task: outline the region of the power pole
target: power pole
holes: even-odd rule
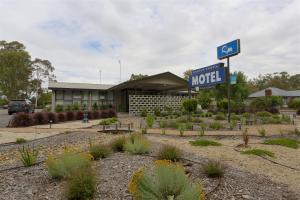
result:
[[[101,78],[102,73],[101,75],[102,71],[100,70],[99,69],[100,81],[100,85],[102,82],[102,76]]]

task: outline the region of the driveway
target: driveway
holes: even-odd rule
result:
[[[9,122],[10,118],[11,120],[12,115],[8,115],[7,110],[8,109],[1,109],[0,107],[0,127],[2,128],[7,126]]]

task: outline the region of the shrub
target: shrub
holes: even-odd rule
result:
[[[217,107],[223,111],[228,109],[228,100],[227,99],[223,99],[217,102]]]
[[[294,130],[294,134],[298,136],[300,136],[300,132],[299,128],[295,128]]]
[[[145,127],[141,129],[141,134],[147,134],[147,127],[146,129]]]
[[[193,123],[202,123],[203,121],[203,120],[199,118],[193,117],[192,120]]]
[[[94,195],[96,192],[96,177],[94,173],[91,169],[80,169],[76,171],[76,172],[72,174],[71,178],[67,181],[66,190],[66,195],[67,199],[73,200],[86,199],[92,199]]]
[[[247,147],[249,142],[248,128],[247,128],[243,130],[242,137],[244,143],[244,147]]]
[[[182,155],[182,151],[176,147],[174,146],[168,145],[164,145],[159,151],[157,156],[159,160],[170,160],[174,162],[176,162],[180,160]]]
[[[212,122],[214,123],[210,123],[209,127],[212,129],[217,130],[221,130],[219,129],[223,128],[222,124],[218,122]]]
[[[233,114],[232,116],[231,114],[231,120],[238,121],[240,121],[241,117],[237,115]]]
[[[149,152],[150,150],[150,142],[144,137],[140,134],[132,134],[127,140],[125,143],[124,148],[127,151],[132,154],[145,154]]]
[[[273,152],[267,150],[259,149],[250,149],[252,150],[247,150],[240,153],[244,154],[248,154],[248,155],[250,154],[260,156],[264,157],[262,156],[268,156],[273,158],[275,157]]]
[[[66,113],[66,117],[67,121],[71,121],[75,119],[75,116],[73,111],[67,111]]]
[[[27,142],[27,140],[23,138],[16,138],[16,143],[18,144],[22,144]]]
[[[30,148],[29,146],[25,147],[26,146],[22,146],[22,148],[19,148],[19,152],[21,157],[21,160],[24,166],[27,167],[34,165],[36,163],[39,152],[38,149],[33,148],[35,147]]]
[[[184,110],[189,113],[192,113],[196,111],[197,107],[197,100],[195,99],[186,99],[188,100],[184,100],[182,105],[183,105]]]
[[[212,101],[211,96],[209,92],[204,92],[200,93],[197,97],[199,105],[200,104],[202,109],[206,109],[209,108],[210,104],[211,106]]]
[[[288,104],[289,107],[292,108],[296,109],[300,109],[300,98],[295,98],[291,100],[290,100]]]
[[[76,114],[76,120],[83,120],[83,115],[85,114],[81,111],[77,111]]]
[[[120,137],[115,139],[110,143],[110,145],[111,149],[115,152],[122,152],[124,151],[124,147],[126,140],[126,138],[124,137]]]
[[[63,110],[64,110],[62,105],[59,104],[55,106],[55,112],[60,113],[58,112],[63,112]]]
[[[35,124],[47,124],[49,122],[48,117],[48,115],[44,112],[39,112],[35,113],[32,115],[34,123]]]
[[[47,112],[49,113],[46,113],[48,120],[48,122],[49,124],[51,119],[52,123],[57,123],[58,120],[57,117],[56,113],[51,112]]]
[[[154,119],[155,120],[153,115],[149,114],[148,114],[146,118],[147,127],[149,128],[153,128],[152,127],[154,123]]]
[[[69,112],[67,111],[72,111],[72,104],[71,106],[70,104],[66,106],[64,110],[64,111]]]
[[[266,131],[264,127],[260,127],[262,128],[258,128],[258,133],[261,137],[265,137],[266,133]]]
[[[164,160],[160,160],[155,162],[154,171],[143,169],[137,170],[133,175],[128,188],[129,191],[132,195],[134,200],[151,199],[178,199],[191,200],[204,200],[204,193],[201,184],[192,183],[185,174],[185,172],[182,166],[178,164],[173,164],[169,161]]]
[[[99,108],[97,103],[95,101],[92,106],[93,111],[97,111]]]
[[[92,156],[93,156],[94,160],[99,160],[100,158],[104,158],[108,157],[111,153],[111,149],[107,146],[106,146],[99,144],[95,145],[91,143],[90,144],[89,151]]]
[[[193,141],[190,141],[189,143],[194,146],[219,146],[223,145],[221,143],[210,140],[197,140]]]
[[[97,111],[93,111],[92,114],[93,117],[91,118],[95,119],[99,119],[101,117],[101,113]]]
[[[180,116],[182,117],[179,117],[175,120],[179,123],[187,123],[188,122],[188,118],[185,116]]]
[[[278,108],[274,107],[270,107],[272,108],[268,108],[267,111],[273,114],[279,114],[280,113]]]
[[[113,109],[109,109],[108,112],[108,116],[106,116],[110,118],[117,117],[117,114],[115,110]]]
[[[63,154],[55,158],[51,155],[47,158],[46,162],[47,170],[48,168],[48,173],[54,178],[70,178],[72,174],[73,173],[79,169],[89,167],[92,157],[90,154],[84,153],[77,153],[73,151],[69,150],[65,150]]]
[[[163,129],[167,127],[167,121],[166,120],[162,120],[162,122],[161,120],[159,124],[160,128],[162,128]]]
[[[235,120],[231,120],[229,126],[230,130],[232,130],[237,127],[237,121]]]
[[[30,114],[22,112],[21,112],[19,113],[18,113],[13,117],[11,122],[10,125],[12,127],[24,127],[33,125],[33,120]]]
[[[184,133],[186,130],[187,129],[186,124],[182,124],[184,123],[180,124],[179,124],[178,128],[180,133],[181,138],[184,134]]]
[[[102,112],[101,110],[100,117],[100,118],[104,118],[102,119],[109,118],[110,117],[109,112],[110,111],[104,110]],[[113,117],[113,116],[112,115],[112,117]]]
[[[72,110],[74,111],[78,111],[79,109],[79,104],[78,103],[74,103],[72,106]]]
[[[202,171],[207,177],[214,178],[218,178],[223,177],[225,169],[224,165],[221,162],[217,161],[210,161],[202,165]]]
[[[215,120],[225,120],[226,119],[224,114],[223,113],[219,113],[215,116]]]
[[[146,117],[148,113],[147,114],[147,109],[146,108],[142,108],[141,111],[140,115],[142,116],[140,117]]]
[[[204,136],[206,128],[207,128],[207,125],[203,123],[201,124],[200,125],[200,136]]]
[[[59,122],[64,122],[66,119],[66,114],[64,113],[58,113],[57,116]]]
[[[272,117],[272,113],[265,111],[260,111],[262,112],[257,112],[256,115],[258,117]]]
[[[242,117],[248,119],[251,117],[251,113],[247,112],[246,112],[242,114]]]
[[[156,107],[155,106],[154,113],[155,116],[160,116],[161,113],[160,108]]]
[[[278,138],[276,139],[269,139],[265,141],[264,140],[264,144],[271,145],[278,145],[287,147],[296,149],[299,148],[299,141],[293,139],[283,138]]]

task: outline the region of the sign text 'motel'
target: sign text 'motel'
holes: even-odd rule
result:
[[[218,47],[217,48],[217,55],[218,59],[222,59],[230,57],[236,55],[240,53],[240,40],[238,39],[233,41],[232,41],[228,43],[222,45]]]
[[[192,88],[196,87],[203,88],[204,88],[216,85],[217,84],[224,83],[225,81],[225,71],[224,64],[222,63],[218,63],[213,65],[195,70],[193,70],[191,75],[189,78],[189,87]]]

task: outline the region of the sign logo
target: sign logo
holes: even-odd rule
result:
[[[240,53],[240,40],[238,39],[236,40],[235,40],[225,44],[218,47],[217,48],[217,55],[218,59],[222,59],[230,57],[236,55]]]
[[[206,67],[194,70],[193,70],[191,75],[189,78],[189,87],[192,88],[198,87],[201,88],[205,88],[210,87],[215,85],[220,84],[225,82],[225,77],[226,73],[225,72],[224,63],[219,63]]]

